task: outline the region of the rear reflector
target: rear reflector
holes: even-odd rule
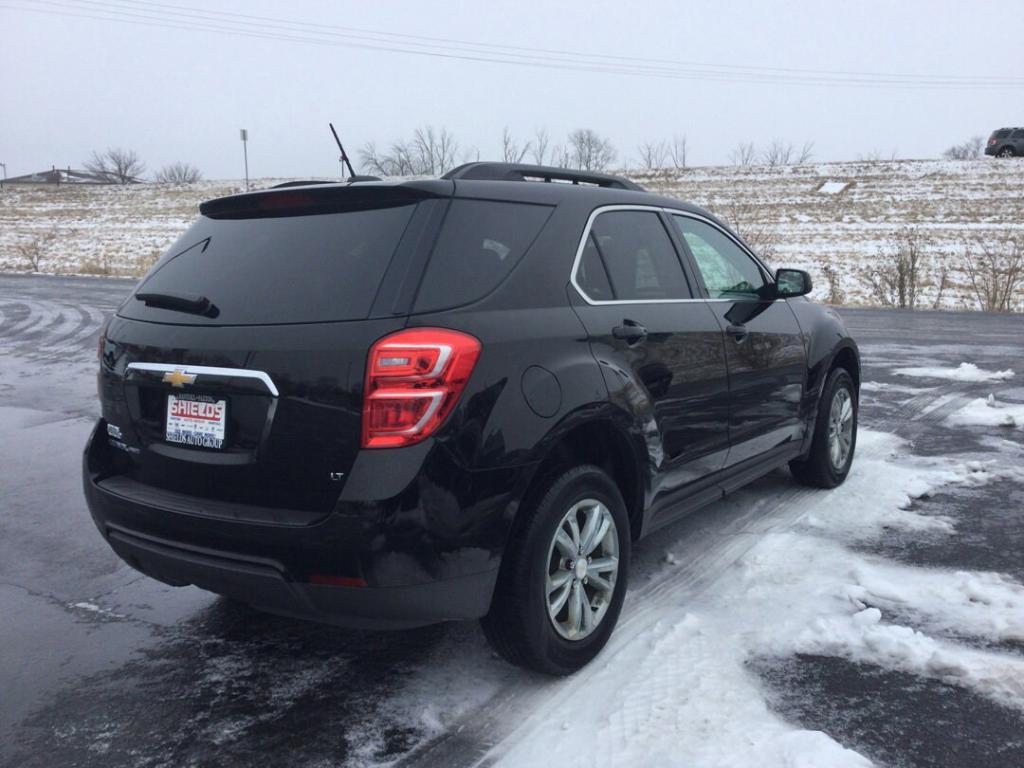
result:
[[[309,580],[311,584],[318,585],[334,586],[355,587],[366,587],[367,583],[363,578],[318,574],[312,574]]]
[[[417,443],[434,433],[454,407],[466,384],[479,356],[481,345],[477,339],[467,334],[447,329],[429,328],[415,328],[397,332],[377,341],[369,351],[364,394],[362,444],[364,448],[400,447]]]

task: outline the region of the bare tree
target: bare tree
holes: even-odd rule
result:
[[[596,171],[605,170],[614,160],[616,156],[616,151],[608,139],[599,135],[595,130],[588,129],[578,129],[570,133],[568,139],[568,145],[572,160],[572,166],[581,170]]]
[[[48,256],[50,248],[56,237],[55,233],[50,231],[27,236],[15,244],[14,248],[16,252],[26,263],[28,270],[32,272],[40,272],[44,257]]]
[[[91,173],[107,182],[125,185],[139,181],[139,178],[146,168],[135,151],[118,148],[109,148],[101,153],[94,151],[89,160],[84,162],[85,169]]]
[[[960,144],[954,145],[943,152],[944,159],[959,160],[967,160],[980,158],[982,156],[985,139],[981,136],[975,136]]]
[[[454,135],[445,128],[437,129],[432,126],[417,128],[410,140],[393,142],[387,150],[379,150],[374,142],[368,142],[360,151],[361,164],[372,173],[389,176],[438,175],[444,174],[456,164],[459,151],[459,147]]]
[[[761,162],[767,166],[772,167],[791,164],[794,153],[794,148],[792,144],[784,142],[778,139],[774,139],[770,143],[761,153],[760,158]]]
[[[549,144],[549,136],[546,129],[542,128],[538,128],[535,132],[532,144],[531,153],[534,163],[538,165],[543,165],[546,157]]]
[[[810,162],[813,158],[814,142],[809,141],[805,141],[798,153],[796,163],[799,164],[804,164]]]
[[[521,163],[531,148],[529,141],[522,145],[512,136],[507,125],[503,130],[502,138],[503,158],[506,163]]]
[[[1019,307],[1019,298],[1024,288],[1024,238],[1020,235],[998,238],[976,238],[963,244],[963,263],[969,279],[971,291],[980,308],[985,311],[1013,311]]]
[[[819,261],[819,266],[824,277],[828,288],[828,295],[826,299],[826,303],[836,306],[844,304],[846,299],[846,293],[842,286],[840,273],[831,262],[824,258]]]
[[[641,166],[644,170],[653,170],[665,167],[669,152],[668,144],[663,140],[659,141],[649,141],[641,143],[637,148]]]
[[[431,126],[419,128],[414,132],[413,145],[422,174],[427,175],[438,175],[443,174],[455,166],[458,145],[453,135],[445,127],[438,130]]]
[[[877,255],[873,264],[860,272],[867,285],[872,296],[880,305],[913,309],[918,307],[923,289],[933,285],[936,289],[936,299],[932,306],[938,306],[948,285],[949,275],[948,262],[944,256],[933,253],[934,242],[924,233],[915,227],[906,227],[898,232]]]
[[[181,161],[177,161],[165,166],[155,173],[155,181],[162,183],[169,183],[188,184],[197,182],[202,180],[202,175],[199,169],[195,166]]]
[[[685,135],[681,135],[675,134],[668,148],[670,160],[677,170],[685,168],[687,163],[687,140]]]
[[[574,167],[573,154],[571,148],[567,145],[558,144],[552,149],[550,161],[551,165],[560,168],[570,168]]]
[[[730,158],[734,165],[744,166],[748,166],[753,164],[757,154],[756,145],[752,142],[741,143],[736,146],[732,152]]]
[[[765,221],[759,214],[763,209],[753,203],[741,202],[733,197],[720,205],[712,206],[713,210],[723,219],[731,225],[733,229],[762,260],[769,263],[773,262],[782,240],[777,229],[771,222]]]

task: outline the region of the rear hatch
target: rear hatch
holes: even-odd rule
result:
[[[425,182],[420,184],[305,187],[240,196],[204,203],[201,218],[169,250],[121,308],[107,329],[101,378],[104,415],[110,425],[115,467],[106,482],[113,491],[216,516],[305,525],[330,513],[359,449],[363,379],[367,350],[375,340],[404,326],[419,274],[446,207],[450,182]]]

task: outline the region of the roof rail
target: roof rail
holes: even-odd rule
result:
[[[533,180],[567,182],[574,184],[587,184],[610,188],[638,191],[645,191],[642,187],[625,178],[607,174],[544,166],[508,163],[488,162],[475,162],[462,165],[446,173],[442,178],[447,179],[521,181]]]

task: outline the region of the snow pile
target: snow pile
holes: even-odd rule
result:
[[[895,373],[904,376],[940,379],[963,382],[984,382],[1009,380],[1015,375],[1013,370],[1009,369],[998,371],[987,371],[972,363],[963,362],[956,368],[938,366],[924,367],[909,367],[896,369]]]
[[[817,190],[819,194],[835,195],[840,193],[849,186],[849,182],[831,181],[827,181],[820,186]]]
[[[747,661],[801,653],[831,655],[950,682],[1024,710],[1024,658],[1014,654],[968,647],[944,637],[968,635],[999,642],[1024,638],[1024,587],[999,574],[949,571],[901,565],[848,548],[845,542],[883,535],[887,527],[926,529],[939,536],[954,532],[954,521],[912,511],[911,503],[945,485],[979,485],[1018,470],[998,464],[905,456],[905,445],[893,436],[861,431],[858,459],[845,486],[830,492],[796,491],[783,502],[787,510],[800,509],[793,521],[758,535],[738,562],[713,581],[713,589],[696,587],[685,558],[665,556],[658,585],[633,587],[615,635],[592,665],[569,679],[553,683],[525,721],[489,755],[505,766],[593,763],[610,766],[868,766],[871,762],[820,732],[804,730],[782,720],[769,709],[759,679],[747,669]],[[748,529],[732,535],[750,541]]]
[[[892,383],[870,381],[866,381],[861,384],[861,392],[890,392],[915,395],[931,391],[935,388],[933,387],[913,387]]]
[[[955,426],[973,425],[980,426],[1013,427],[1024,429],[1024,404],[1003,404],[996,401],[995,396],[991,394],[986,398],[979,398],[972,401],[946,419],[947,424]]]

